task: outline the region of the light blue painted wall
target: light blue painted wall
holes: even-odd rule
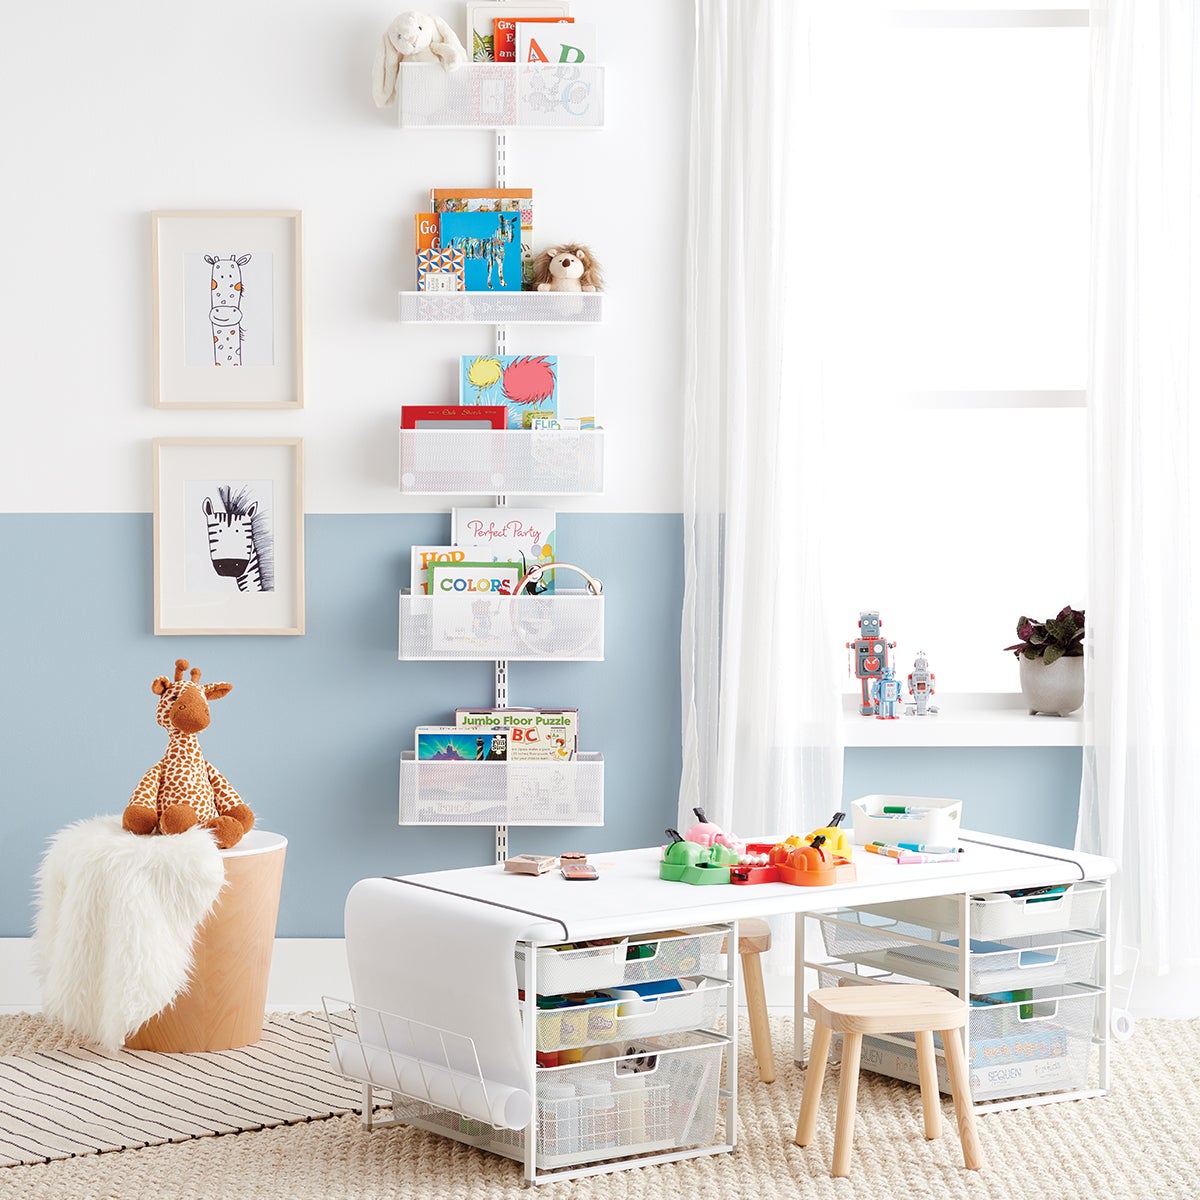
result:
[[[153,637],[151,629],[151,520],[147,514],[0,515],[0,559],[6,566],[0,597],[0,716],[4,834],[0,842],[0,936],[25,936],[31,929],[33,877],[48,838],[71,821],[121,810],[141,775],[164,751],[165,735],[155,722],[150,682],[182,655],[201,667],[207,680],[229,679],[236,687],[215,709],[202,748],[255,808],[263,825],[290,839],[278,929],[281,936],[340,937],[345,894],[361,877],[487,863],[494,853],[491,828],[434,829],[396,824],[399,752],[411,745],[414,725],[445,720],[456,705],[490,703],[494,679],[488,663],[418,663],[397,661],[397,592],[408,580],[408,546],[448,539],[448,514],[306,517],[307,634],[303,637]],[[657,843],[675,817],[680,761],[679,627],[682,592],[681,518],[676,515],[559,513],[560,553],[602,578],[606,594],[606,660],[601,663],[511,663],[509,702],[577,706],[584,748],[605,754],[606,826],[598,829],[512,829],[512,850],[551,853],[570,847],[591,851]],[[847,800],[872,792],[963,797],[969,827],[1067,846],[1073,839],[1081,759],[1078,749],[848,750],[844,793]]]
[[[492,828],[435,829],[397,826],[398,761],[417,724],[443,722],[458,705],[491,703],[494,681],[490,663],[418,663],[397,661],[397,594],[408,581],[408,547],[448,541],[449,514],[306,517],[307,634],[302,637],[154,637],[151,608],[151,518],[143,515],[0,515],[0,560],[6,565],[0,597],[4,835],[0,842],[0,936],[25,936],[31,929],[32,880],[48,837],[75,819],[122,811],[134,786],[165,749],[165,733],[155,722],[151,681],[182,655],[201,668],[206,679],[234,682],[200,740],[206,755],[243,794],[263,825],[290,838],[278,928],[280,936],[341,937],[345,893],[361,877],[487,863],[494,856]],[[679,629],[682,588],[681,519],[678,515],[558,514],[560,556],[583,566],[606,584],[605,662],[510,664],[510,702],[579,707],[582,748],[605,755],[606,826],[598,829],[512,829],[513,851],[599,850],[656,843],[674,819],[680,766]]]

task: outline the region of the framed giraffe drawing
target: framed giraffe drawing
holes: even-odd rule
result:
[[[153,391],[156,408],[300,408],[303,403],[301,272],[301,214],[297,211],[246,211],[238,212],[152,212],[152,244],[154,336]]]
[[[304,633],[303,476],[302,441],[298,438],[162,438],[153,440],[154,536],[154,634],[299,635]]]

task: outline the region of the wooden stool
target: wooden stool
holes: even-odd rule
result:
[[[125,1040],[125,1048],[174,1053],[237,1049],[261,1040],[268,984],[287,840],[283,836],[253,828],[234,848],[221,851],[226,881],[210,916],[199,927],[193,949],[193,968],[187,988],[165,1009],[149,1019]]]
[[[758,1065],[760,1080],[764,1083],[771,1083],[776,1079],[775,1066],[760,956],[771,948],[771,930],[768,922],[763,919],[752,918],[739,920],[738,927],[737,949],[740,959],[749,1019],[752,1051]]]
[[[848,1176],[856,1109],[856,1097],[863,1034],[914,1032],[926,1139],[940,1137],[941,1116],[932,1031],[941,1033],[965,1166],[977,1171],[982,1165],[964,1052],[959,1032],[967,1020],[967,1005],[944,989],[927,985],[881,984],[817,989],[808,995],[809,1014],[816,1023],[795,1139],[796,1145],[805,1146],[812,1140],[830,1042],[834,1030],[844,1035],[832,1173],[836,1177]]]

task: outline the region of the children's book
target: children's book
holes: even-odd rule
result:
[[[521,64],[535,63],[552,66],[572,65],[595,60],[596,26],[590,23],[572,23],[569,27],[558,24],[543,25],[524,20],[516,20],[516,34],[515,61]]]
[[[496,62],[517,62],[516,39],[518,20],[510,17],[496,19],[494,23],[494,53]],[[573,23],[574,17],[534,17],[520,19],[520,23],[542,24],[547,23]]]
[[[475,550],[462,561],[453,563],[431,562],[427,569],[431,641],[435,647],[449,649],[468,646],[473,650],[484,649],[510,637],[512,629],[512,595],[525,569],[519,560],[494,560],[481,550]]]
[[[472,554],[477,560],[515,561],[523,563],[525,570],[536,565],[546,565],[555,561],[555,512],[550,510],[508,507],[488,508],[453,508],[452,513],[452,543],[456,546],[472,548]],[[552,575],[542,581],[547,586],[538,588],[543,593],[554,592]]]
[[[571,761],[576,757],[578,742],[578,709],[551,710],[530,708],[514,709],[461,709],[456,709],[456,726],[469,730],[490,728],[501,723],[509,728],[508,761]]]
[[[417,290],[433,292],[460,292],[466,290],[465,255],[461,250],[428,250],[420,250],[417,255]]]
[[[439,250],[439,219],[437,214],[432,212],[414,214],[415,233],[414,240],[415,249],[418,254],[424,250]]]
[[[558,413],[558,360],[556,355],[463,355],[461,359],[460,382],[460,404],[465,407],[503,405],[507,410],[507,428],[512,429],[531,429],[534,418],[555,418]]]
[[[510,560],[483,556],[466,556],[456,561],[431,560],[426,567],[427,593],[436,598],[452,596],[470,599],[490,599],[512,596],[524,569],[519,559]]]
[[[443,429],[466,430],[506,430],[508,415],[507,408],[502,405],[479,405],[467,407],[460,405],[401,405],[401,428],[405,430],[434,430]]]
[[[416,760],[424,762],[458,762],[507,761],[508,728],[493,724],[486,729],[480,728],[466,732],[455,726],[417,726],[415,733]]]
[[[427,546],[413,545],[411,549],[410,585],[412,594],[429,594],[428,581],[428,568],[434,563],[460,563],[466,560],[466,550],[450,546]]]
[[[570,15],[570,5],[568,0],[540,0],[536,2],[508,2],[504,0],[467,0],[467,32],[466,47],[473,62],[495,62],[494,35],[494,23],[497,18],[542,17],[565,17]]]
[[[452,212],[500,212],[519,211],[521,215],[521,257],[523,278],[527,288],[532,288],[533,250],[533,194],[531,188],[502,188],[480,189],[458,188],[433,188],[430,194],[430,206],[435,213]]]
[[[523,281],[521,250],[520,214],[516,212],[444,212],[440,214],[441,254],[458,253],[462,255],[464,266],[465,290],[469,292],[521,291]]]

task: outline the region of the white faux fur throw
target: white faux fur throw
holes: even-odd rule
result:
[[[224,883],[224,865],[211,832],[198,827],[178,835],[135,835],[122,829],[121,816],[102,816],[74,823],[53,838],[38,872],[38,907],[33,944],[35,970],[43,985],[43,1010],[69,1030],[112,1052],[142,1023],[168,1005],[188,983],[196,930],[212,908]]]

